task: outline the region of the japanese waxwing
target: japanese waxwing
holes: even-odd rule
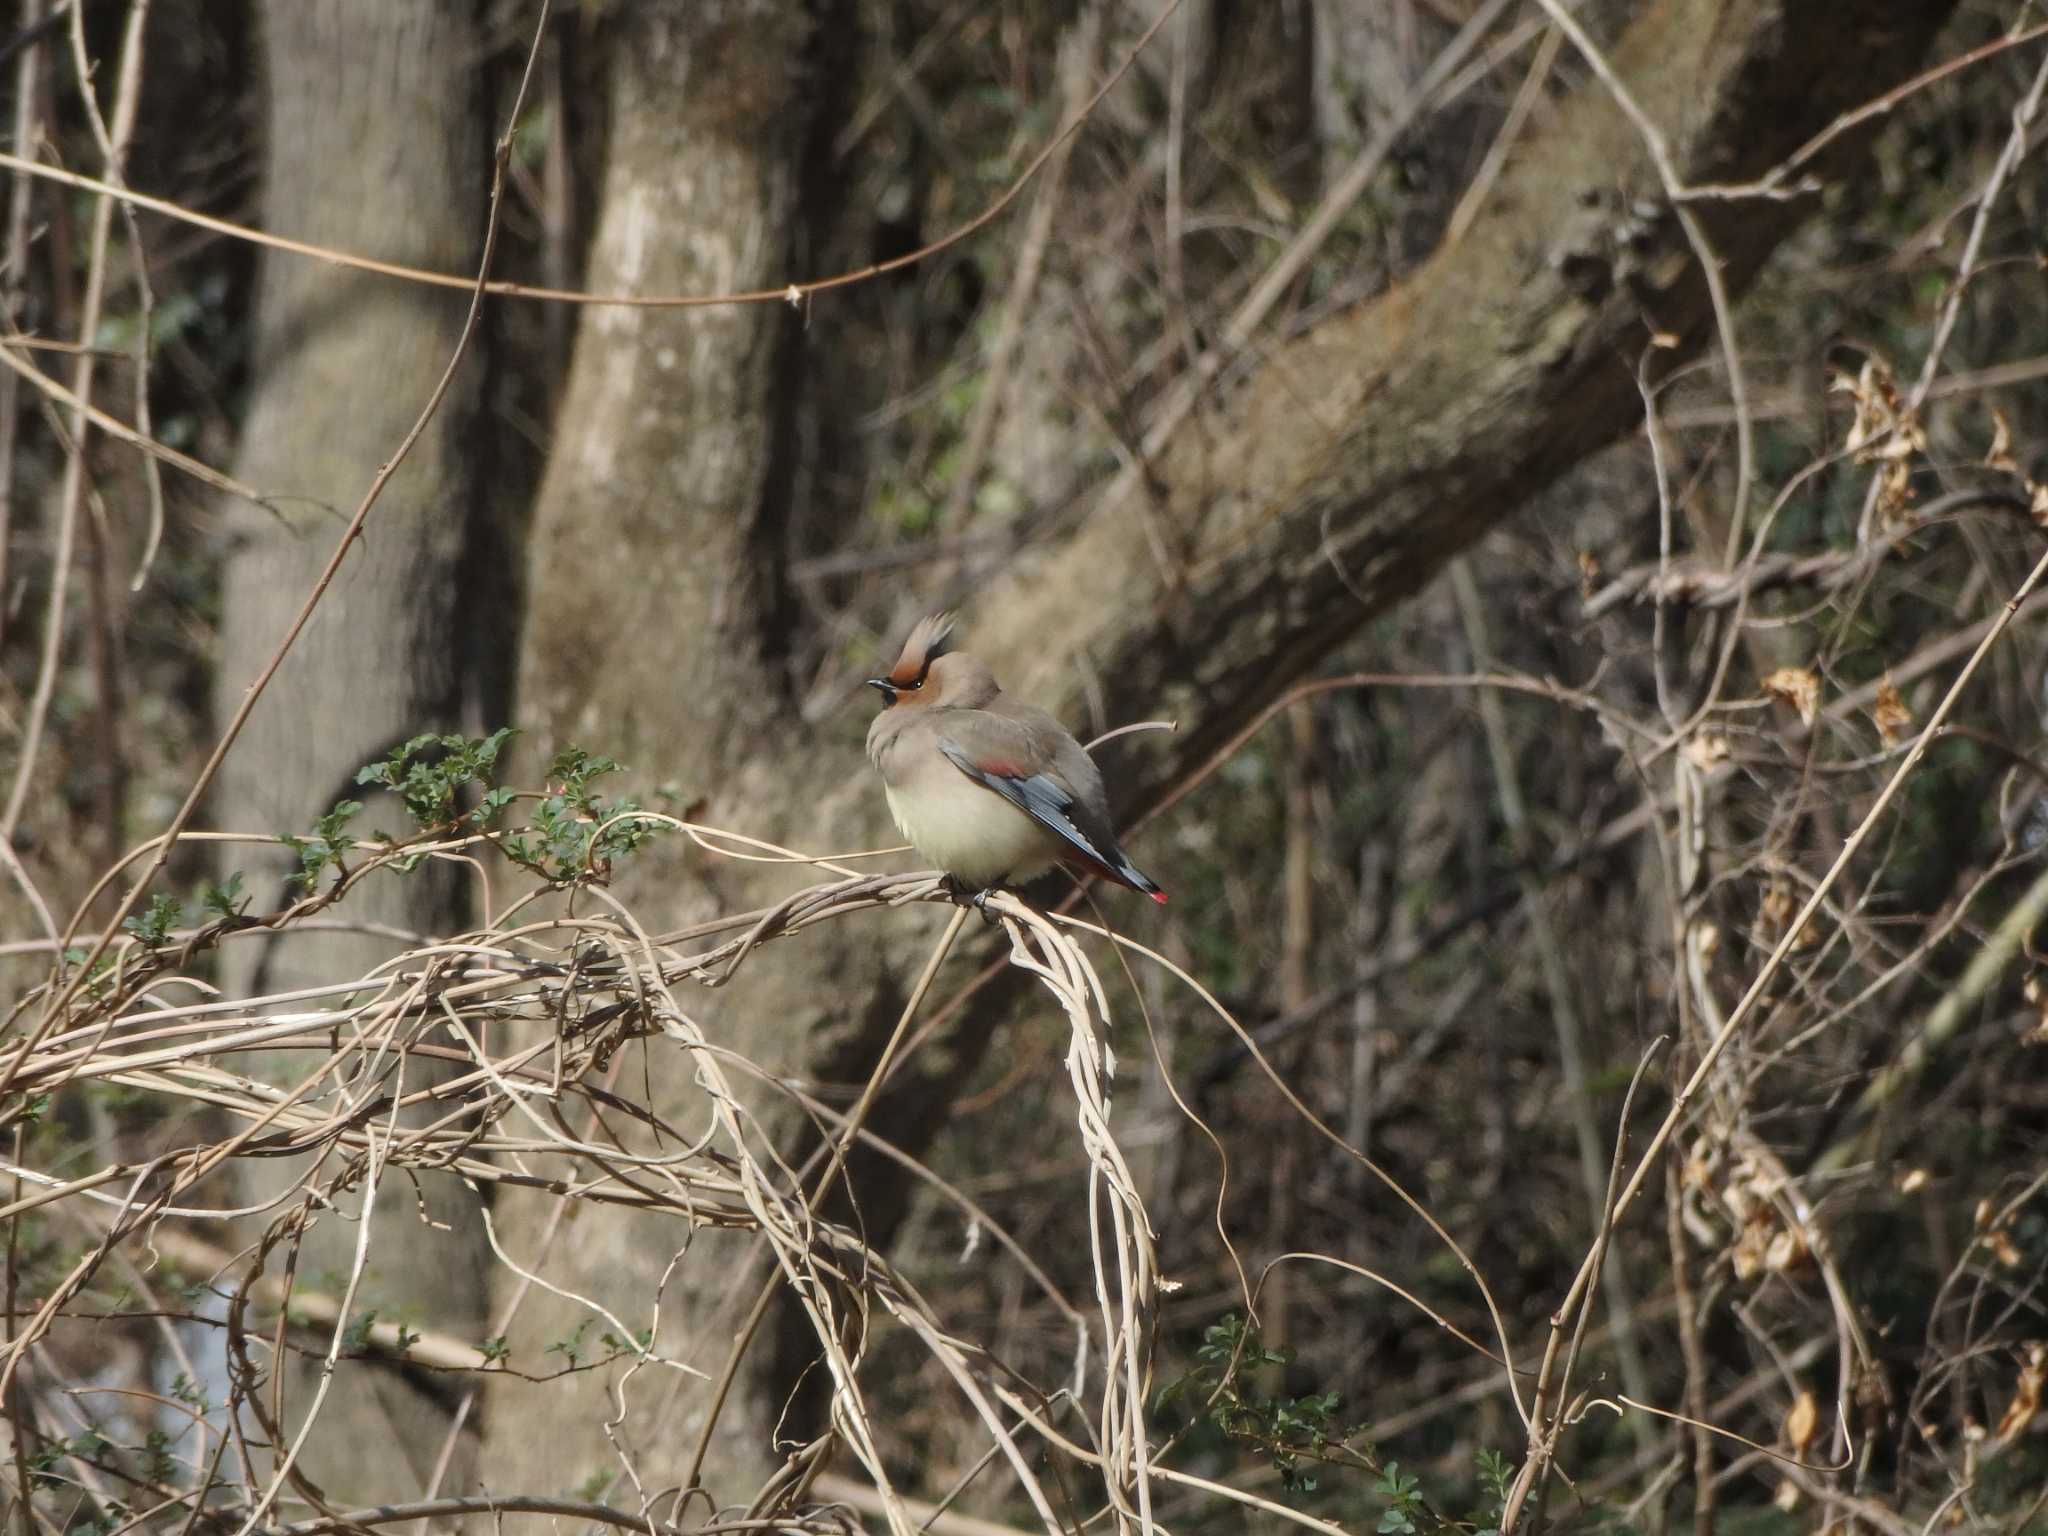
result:
[[[1090,871],[1165,903],[1168,895],[1130,863],[1115,841],[1101,774],[1085,749],[1048,713],[1004,695],[986,664],[972,655],[947,650],[952,616],[940,613],[918,622],[888,674],[867,680],[886,701],[867,734],[868,754],[881,776],[892,815],[902,834],[961,888],[978,891],[1027,880],[1058,862]]]

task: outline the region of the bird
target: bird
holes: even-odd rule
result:
[[[953,617],[941,612],[915,625],[891,670],[867,681],[885,701],[867,733],[867,752],[882,780],[892,816],[902,835],[946,874],[957,893],[974,892],[983,911],[989,890],[1026,881],[1057,863],[1090,871],[1165,904],[1168,894],[1134,866],[1115,840],[1102,775],[1087,751],[1050,713],[1004,695],[986,662],[950,647]]]

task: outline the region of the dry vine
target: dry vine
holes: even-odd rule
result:
[[[307,1234],[323,1222],[352,1220],[392,1181],[456,1178],[476,1193],[517,1185],[704,1227],[757,1232],[770,1244],[782,1287],[808,1315],[832,1376],[832,1433],[885,1495],[892,1530],[913,1530],[883,1466],[861,1374],[874,1318],[884,1314],[924,1343],[1001,1449],[1050,1530],[1062,1526],[1026,1441],[1040,1437],[1090,1468],[1118,1522],[1147,1520],[1154,1467],[1144,1417],[1158,1284],[1150,1225],[1112,1126],[1108,993],[1075,934],[1014,897],[992,899],[1010,960],[1050,991],[1073,1028],[1068,1060],[1095,1232],[1096,1315],[1078,1324],[1068,1396],[1091,1407],[1085,1444],[1053,1431],[1043,1416],[1063,1384],[1027,1384],[951,1327],[856,1230],[819,1218],[801,1177],[764,1144],[742,1089],[794,1090],[720,1048],[694,1018],[685,989],[715,989],[823,922],[947,899],[930,874],[849,877],[806,888],[705,947],[653,938],[621,907],[599,916],[536,916],[520,901],[493,926],[415,946],[368,975],[297,993],[221,1001],[200,977],[208,950],[307,922],[360,881],[431,858],[476,867],[488,837],[354,848],[336,889],[263,920],[225,914],[204,928],[125,941],[85,980],[68,964],[14,1010],[54,1009],[44,1030],[16,1036],[6,1067],[18,1093],[5,1117],[18,1149],[6,1166],[18,1192],[0,1216],[39,1215],[88,1239],[78,1258],[42,1285],[0,1368],[0,1388],[48,1404],[67,1390],[51,1346],[101,1308],[114,1275],[143,1290],[195,1280],[195,1310],[146,1309],[199,1322],[218,1309],[232,1370],[226,1402],[192,1406],[193,1428],[158,1470],[112,1500],[140,1525],[176,1505],[254,1532],[350,1523],[292,1472],[297,1451],[316,1430],[330,1372],[344,1352],[378,1351],[441,1370],[518,1369],[500,1349],[377,1323],[356,1297],[371,1226],[361,1221],[354,1266],[339,1297],[308,1295],[295,1262]],[[176,1139],[148,1161],[59,1176],[35,1149],[60,1097],[93,1084],[146,1097],[168,1124],[225,1131]],[[600,1084],[616,1053],[638,1041],[684,1060],[700,1094],[701,1120],[671,1125]],[[230,1163],[247,1157],[304,1159],[304,1174],[260,1211],[214,1205]],[[685,1370],[667,1345],[593,1303],[614,1354],[638,1370]],[[328,1367],[308,1404],[282,1400],[281,1355],[316,1353]],[[759,1517],[778,1530],[830,1528],[842,1517],[774,1506]],[[626,1515],[578,1505],[552,1510],[647,1527],[663,1518],[652,1498]],[[94,1486],[96,1454],[73,1445],[50,1474]],[[254,1052],[296,1061],[283,1088],[241,1069]],[[412,1062],[456,1060],[466,1070],[429,1088],[411,1086]],[[253,1220],[261,1232],[238,1251],[222,1236]],[[291,1525],[281,1502],[318,1517]]]

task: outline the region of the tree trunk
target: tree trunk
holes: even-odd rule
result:
[[[490,618],[468,611],[478,574],[464,565],[482,506],[471,444],[479,430],[479,369],[473,362],[385,493],[326,599],[256,710],[223,772],[214,803],[216,824],[253,832],[302,832],[337,799],[358,797],[353,771],[414,733],[461,725],[475,679],[489,676]],[[394,0],[275,0],[261,14],[267,95],[264,225],[278,234],[426,267],[462,271],[478,260],[489,163],[475,28],[467,6]],[[378,465],[393,454],[453,352],[465,309],[463,296],[340,270],[295,255],[264,259],[254,321],[255,388],[234,472],[284,505],[282,519],[238,503],[230,507],[217,713],[224,721],[281,638]],[[378,1200],[370,1264],[357,1308],[481,1338],[484,1249],[473,1197],[450,1180],[388,1181]],[[426,1482],[442,1440],[446,1410],[392,1365],[344,1360],[303,1469],[338,1496],[395,1497]],[[397,947],[376,935],[331,935],[226,947],[223,978],[236,995],[362,974]],[[425,934],[452,931],[464,915],[460,889],[427,872],[361,889],[336,915]],[[316,1227],[299,1265],[300,1283],[330,1290],[347,1271],[356,1233],[351,1222],[329,1220]],[[272,905],[287,865],[242,849],[222,862],[243,871],[259,909]],[[303,1169],[251,1162],[251,1198],[266,1198]],[[311,1373],[297,1370],[287,1401],[306,1402]],[[301,1054],[277,1064],[277,1072],[304,1075]],[[503,689],[482,708],[502,719]],[[422,1086],[417,1064],[407,1067],[406,1089]]]
[[[805,811],[821,780],[780,757],[793,742],[794,703],[783,665],[793,620],[782,568],[795,460],[800,316],[781,305],[684,310],[594,309],[584,317],[535,514],[530,555],[531,615],[519,673],[523,719],[542,755],[571,741],[625,761],[641,784],[674,784],[682,802],[708,796],[712,815],[766,834],[814,826]],[[787,277],[808,200],[800,177],[822,80],[809,55],[820,22],[812,5],[789,0],[754,7],[662,0],[620,13],[612,30],[609,152],[587,282],[594,290],[709,293],[772,285]],[[661,1275],[686,1233],[645,1231],[584,1210],[555,1229],[553,1199],[521,1193],[504,1199],[503,1234],[514,1258],[639,1325],[662,1294],[660,1345],[716,1369],[721,1341],[711,1319],[739,1240],[704,1233],[664,1292]],[[536,1384],[490,1377],[483,1476],[492,1487],[607,1489],[623,1472],[607,1436],[600,1375]],[[627,878],[620,891],[658,926],[718,909],[738,883],[700,858],[677,856]],[[689,1449],[690,1420],[653,1412],[676,1378],[643,1371],[629,1385],[636,1471],[644,1488],[669,1482]],[[806,998],[799,987],[771,998],[748,995],[765,1033],[790,1045],[766,1058],[794,1068],[804,1040],[831,1027],[841,996]],[[528,1292],[511,1337],[515,1366],[545,1369],[544,1347],[571,1339],[591,1313],[538,1290]],[[730,1422],[733,1477],[717,1481],[723,1498],[746,1498],[764,1467],[776,1403],[750,1391]],[[690,1085],[663,1060],[653,1063],[658,1113],[691,1101]],[[879,993],[877,963],[846,952],[849,997]],[[855,823],[863,786],[842,779],[824,825]],[[500,1297],[520,1288],[517,1276],[498,1274]]]
[[[1119,482],[1074,527],[1033,547],[973,604],[965,637],[1022,696],[1072,706],[1083,659],[1113,720],[1174,714],[1182,732],[1127,752],[1124,803],[1144,803],[1201,762],[1284,686],[1573,464],[1639,419],[1634,369],[1653,331],[1677,337],[1673,360],[1695,355],[1712,333],[1701,271],[1668,215],[1631,239],[1632,201],[1659,193],[1637,132],[1596,82],[1522,149],[1467,236],[1380,300],[1277,347],[1240,390],[1157,457],[1150,491]],[[859,747],[868,712],[854,705],[816,725],[798,718],[788,681],[781,452],[798,394],[792,348],[832,346],[829,299],[793,342],[788,310],[592,311],[585,320],[535,532],[532,615],[522,663],[525,716],[545,746],[571,736],[708,805],[702,819],[820,851],[892,839]],[[771,285],[785,278],[804,121],[800,58],[808,18],[791,4],[739,27],[718,7],[641,7],[622,27],[613,145],[591,287],[673,291]],[[1856,3],[1823,11],[1757,0],[1663,0],[1617,46],[1617,67],[1661,121],[1679,175],[1691,183],[1759,175],[1843,110],[1903,78],[1951,8]],[[817,929],[749,972],[745,988],[698,998],[705,1032],[739,1054],[814,1081],[859,1080],[931,940],[933,918],[925,914]],[[630,1469],[642,1489],[678,1481],[710,1396],[706,1383],[637,1372],[627,1386],[627,1432],[607,1438],[621,1366],[536,1388],[494,1376],[487,1476],[496,1488],[602,1486]],[[556,1283],[643,1320],[683,1233],[588,1211],[546,1250],[547,1202],[525,1195],[506,1202],[514,1254]],[[662,1288],[662,1346],[717,1374],[756,1286],[701,1234]],[[642,858],[618,892],[651,929],[797,885],[802,872],[750,873],[673,841]],[[751,1496],[791,1389],[794,1340],[746,1359],[706,1482],[715,1505]],[[983,1017],[926,1057],[872,1123],[907,1150],[920,1151],[989,1024]],[[1740,289],[1815,200],[1700,205],[1730,288]],[[575,1329],[579,1310],[536,1295],[512,1338],[516,1363]],[[683,1067],[657,1046],[646,1059],[657,1112],[686,1123],[696,1096]],[[885,1168],[853,1169],[870,1238],[885,1236],[900,1184]],[[555,1432],[534,1437],[529,1415],[546,1412]]]

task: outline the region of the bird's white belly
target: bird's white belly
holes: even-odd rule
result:
[[[923,856],[967,886],[977,888],[1028,879],[1052,865],[1055,852],[1054,840],[1034,821],[995,792],[982,788],[963,775],[938,776],[911,791],[884,784],[895,825]]]

